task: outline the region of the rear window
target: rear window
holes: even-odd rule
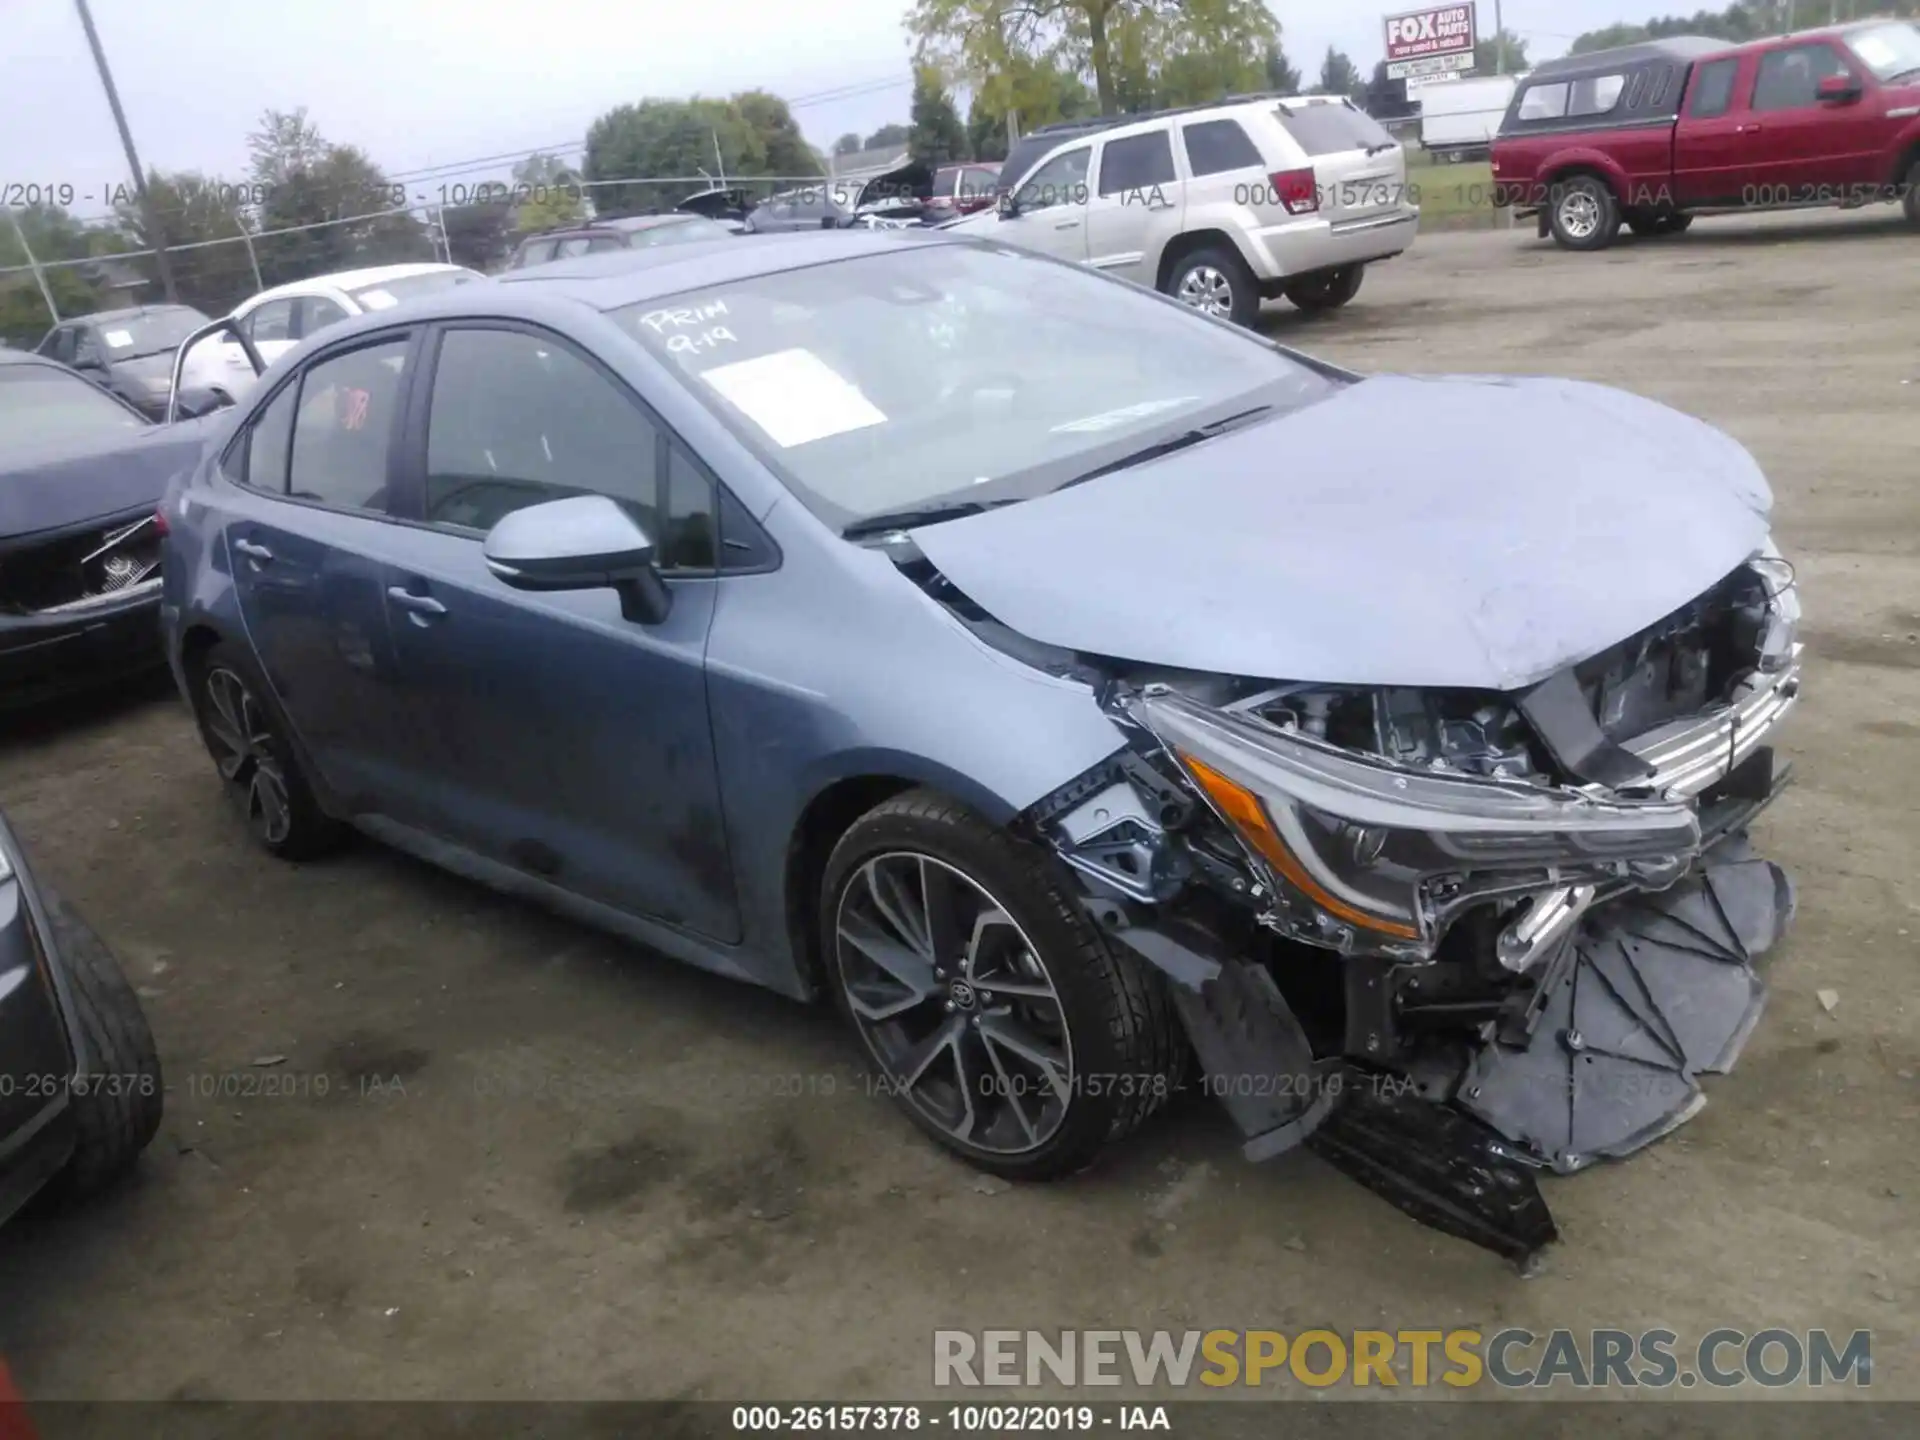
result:
[[[1215,120],[1186,125],[1183,129],[1183,138],[1191,174],[1196,177],[1262,167],[1262,157],[1242,127],[1234,120]]]
[[[1323,103],[1304,106],[1291,112],[1282,107],[1277,113],[1281,124],[1310,158],[1356,150],[1390,147],[1396,143],[1384,127],[1367,115],[1346,105]]]

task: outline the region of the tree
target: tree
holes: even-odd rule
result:
[[[867,150],[907,146],[910,141],[910,126],[898,123],[890,123],[879,128],[866,138],[861,148]]]
[[[516,232],[525,233],[576,223],[585,217],[587,191],[583,189],[580,175],[556,156],[538,152],[513,166],[512,208],[499,241],[503,248],[509,244],[505,231],[508,225]]]
[[[831,154],[836,158],[855,153],[863,148],[861,137],[857,133],[849,132],[839,137],[834,143]]]
[[[435,258],[435,251],[424,226],[412,213],[405,187],[391,182],[369,156],[357,147],[329,144],[301,109],[290,113],[268,110],[249,139],[255,215],[261,235],[255,246],[265,284],[271,285],[356,266]]]
[[[95,233],[59,207],[35,205],[17,208],[12,212],[36,259],[44,264],[57,260],[78,259],[94,253]],[[22,271],[0,277],[0,338],[23,349],[37,345],[55,322],[31,272]],[[98,310],[102,298],[81,267],[64,266],[42,270],[62,318]],[[0,266],[24,266],[28,259],[13,225],[0,220]]]
[[[922,66],[915,69],[908,145],[910,156],[921,163],[933,166],[971,158],[967,134],[951,97],[936,70]]]
[[[1514,75],[1530,69],[1526,40],[1503,28],[1494,36],[1476,41],[1473,74],[1479,76]]]
[[[943,74],[961,76],[972,88],[989,90],[989,105],[1026,112],[1000,92],[1023,65],[1053,68],[1091,77],[1101,114],[1120,114],[1127,98],[1138,99],[1170,56],[1186,52],[1260,55],[1279,30],[1263,0],[913,0],[906,22],[918,63],[939,65]]]
[[[1413,115],[1418,107],[1409,99],[1406,80],[1390,78],[1388,74],[1388,62],[1383,59],[1376,64],[1372,78],[1367,87],[1367,96],[1363,108],[1376,119],[1398,119]]]
[[[764,139],[731,101],[696,97],[688,100],[648,99],[616,107],[594,121],[588,130],[582,170],[586,180],[594,184],[595,211],[609,216],[667,209],[707,186],[707,181],[681,178],[713,174],[719,166],[730,179],[769,174]]]
[[[1290,62],[1277,36],[1266,47],[1263,64],[1265,86],[1268,90],[1287,95],[1297,95],[1302,89],[1302,75]]]
[[[784,178],[818,177],[822,171],[817,155],[802,135],[785,100],[766,91],[757,89],[736,93],[731,101],[747,124],[755,132],[764,155],[765,173]]]
[[[1354,62],[1343,52],[1329,45],[1325,56],[1315,93],[1353,97],[1356,103],[1363,103],[1365,95],[1365,83]]]
[[[288,182],[296,172],[313,168],[326,158],[329,147],[314,124],[308,118],[305,107],[289,112],[270,109],[263,113],[259,127],[247,137],[251,158],[250,177],[261,189],[270,190]]]
[[[117,228],[129,239],[129,248],[153,248],[162,241],[170,249],[170,260],[179,300],[211,314],[222,314],[260,288],[246,242],[252,228],[245,203],[255,191],[249,187],[207,177],[194,171],[171,174],[149,173],[147,191],[159,223],[159,234],[150,233],[143,208],[129,199],[117,206]],[[143,271],[153,262],[141,261]]]

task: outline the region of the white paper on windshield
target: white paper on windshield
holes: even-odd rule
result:
[[[783,448],[792,448],[826,437],[886,423],[887,417],[853,384],[809,350],[794,348],[701,371],[699,376]]]
[[[1184,396],[1142,402],[1070,421],[1053,427],[1051,433],[1096,433],[1168,410],[1195,403],[1198,397]]]
[[[375,311],[393,307],[398,303],[390,293],[380,288],[359,293],[357,298],[364,310]]]
[[[134,339],[128,330],[111,330],[103,333],[103,339],[110,348],[123,348],[131,346]]]

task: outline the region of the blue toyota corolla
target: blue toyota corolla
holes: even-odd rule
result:
[[[915,233],[798,235],[551,264],[339,325],[276,361],[202,464],[165,498],[164,619],[171,661],[222,778],[264,849],[311,858],[351,828],[727,975],[837,1004],[906,1112],[935,1139],[985,1169],[1031,1179],[1073,1172],[1187,1086],[1224,1101],[1256,1159],[1305,1143],[1428,1222],[1517,1256],[1554,1235],[1534,1177],[1635,1151],[1698,1109],[1701,1076],[1733,1064],[1765,996],[1754,966],[1793,911],[1786,875],[1751,851],[1748,826],[1787,778],[1768,740],[1801,685],[1794,574],[1769,539],[1770,490],[1748,453],[1708,426],[1629,394],[1570,381],[1353,375],[1100,274],[978,240]]]

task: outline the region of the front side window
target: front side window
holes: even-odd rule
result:
[[[403,336],[325,359],[307,369],[299,383],[298,408],[294,418],[288,481],[288,495],[347,510],[381,510],[385,505],[388,444],[398,412],[408,340]]]
[[[1169,134],[1164,129],[1141,135],[1108,141],[1104,146],[1100,168],[1099,195],[1108,196],[1172,184],[1176,180]]]
[[[1252,419],[1293,409],[1333,393],[1340,383],[1290,358],[1259,337],[1223,326],[1091,271],[996,244],[919,247],[725,282],[611,313],[771,467],[813,511],[835,527],[939,500],[988,502],[1031,498],[1133,449],[1219,418]]]
[[[1731,105],[1739,62],[1735,57],[1710,62],[1700,67],[1694,80],[1687,114],[1697,118],[1714,118],[1726,113]]]
[[[1818,86],[1825,78],[1850,75],[1847,65],[1837,50],[1825,43],[1810,43],[1772,51],[1761,56],[1751,104],[1755,112],[1814,107],[1819,103]]]
[[[428,521],[485,532],[511,511],[552,500],[587,494],[602,494],[622,503],[653,536],[660,539],[658,430],[630,396],[573,350],[545,336],[522,331],[460,328],[448,331],[442,340],[429,413],[426,510]]]
[[[1041,166],[1019,189],[1016,198],[1021,211],[1033,211],[1064,205],[1084,205],[1087,199],[1087,183],[1092,147],[1083,145],[1054,157]]]
[[[247,333],[256,345],[264,342],[289,341],[293,340],[293,328],[295,301],[290,298],[265,302],[250,313],[244,323]]]
[[[0,365],[0,456],[26,456],[47,447],[101,439],[147,428],[147,422],[85,379],[68,371],[36,363]]]

